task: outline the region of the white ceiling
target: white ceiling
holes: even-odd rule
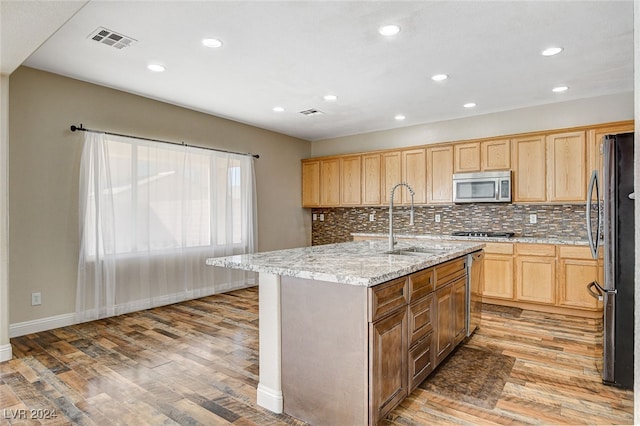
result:
[[[220,1],[90,1],[85,5],[25,61],[25,65],[141,95],[279,132],[310,141],[582,98],[633,91],[633,1],[411,1],[407,2],[361,1]],[[133,46],[120,50],[92,41],[88,35],[101,26],[138,40]],[[397,23],[403,31],[387,39],[377,32],[381,24]],[[217,37],[225,44],[219,49],[204,48],[199,41],[206,37]],[[553,44],[565,49],[555,57],[543,57],[539,52]],[[145,68],[151,61],[166,65],[165,73],[152,73]],[[312,107],[324,111],[323,115],[307,117],[298,112]],[[451,77],[440,84],[431,80],[431,75],[444,72]],[[336,102],[324,102],[323,95],[331,93],[339,96]],[[564,94],[550,91],[556,85],[570,86]],[[475,109],[462,108],[465,102],[477,102]],[[396,113],[407,116],[401,123],[393,119]],[[286,108],[282,113],[272,112],[274,105]]]

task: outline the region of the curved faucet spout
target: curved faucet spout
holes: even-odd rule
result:
[[[403,186],[407,188],[411,196],[410,224],[412,227],[414,224],[414,197],[415,193],[409,184],[402,182],[393,186],[391,190],[390,196],[389,215],[389,251],[393,250],[396,243],[393,233],[393,211],[394,197],[395,191],[398,187]]]

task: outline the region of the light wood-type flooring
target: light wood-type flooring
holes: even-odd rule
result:
[[[0,424],[157,425],[215,425],[222,424],[255,425],[303,424],[294,418],[269,412],[255,404],[258,376],[258,293],[255,287],[169,306],[11,339],[14,359],[0,364]],[[483,313],[483,325],[466,344],[471,347],[500,352],[517,359],[495,408],[488,410],[418,388],[383,422],[388,425],[484,424],[632,424],[633,393],[602,385],[596,367],[601,351],[596,321],[524,311],[518,319],[488,310]]]

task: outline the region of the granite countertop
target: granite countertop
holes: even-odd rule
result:
[[[396,238],[407,239],[412,239],[426,241],[471,241],[494,242],[519,243],[549,244],[572,245],[583,245],[588,246],[588,240],[581,238],[553,238],[531,237],[520,237],[516,236],[509,238],[479,237],[454,236],[442,234],[395,234]],[[352,233],[351,235],[355,237],[372,238],[387,238],[389,234],[373,233]]]
[[[211,258],[206,259],[207,265],[302,278],[369,287],[430,267],[481,249],[486,244],[477,242],[398,241],[395,250],[412,247],[444,249],[445,253],[436,255],[430,254],[410,255],[388,254],[388,240],[372,240],[322,245],[250,254]]]

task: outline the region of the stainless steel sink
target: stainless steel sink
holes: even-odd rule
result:
[[[387,254],[399,255],[420,256],[433,256],[446,254],[452,250],[447,248],[438,248],[416,247],[407,247],[405,248],[401,248],[390,251],[384,252]]]

